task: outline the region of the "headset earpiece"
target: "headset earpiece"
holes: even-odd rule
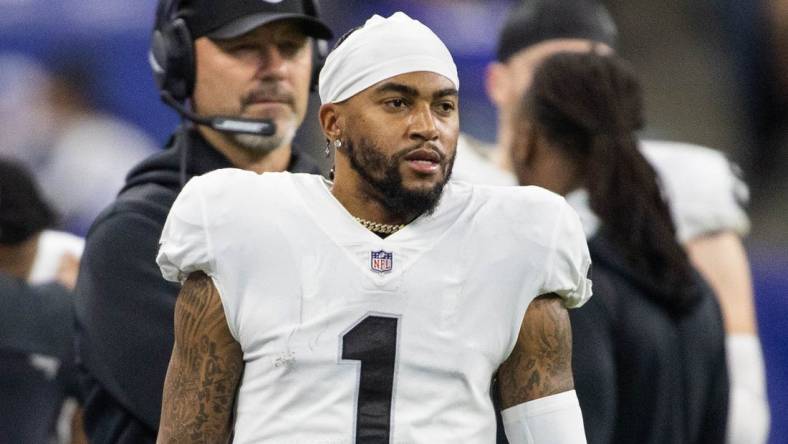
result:
[[[168,29],[167,40],[169,45],[167,54],[168,56],[168,74],[166,88],[173,96],[176,100],[183,101],[190,97],[194,89],[195,73],[196,69],[195,65],[194,48],[192,37],[184,19],[180,18],[175,18]]]
[[[329,51],[329,45],[327,40],[318,39],[314,39],[313,42],[312,79],[311,77],[310,91],[314,92],[318,90],[319,82],[319,76]]]
[[[320,39],[313,39],[312,62],[312,73],[310,86],[310,90],[314,92],[318,90],[319,79],[319,75],[329,51],[328,41]],[[320,8],[318,0],[303,0],[303,9],[305,14],[316,18],[320,18]]]
[[[180,102],[184,102],[193,92],[195,76],[195,66],[193,42],[190,32],[184,20],[178,16],[173,17],[177,11],[177,1],[164,1],[158,13],[162,15],[157,18],[157,23],[153,33],[149,59],[159,91],[167,93]]]

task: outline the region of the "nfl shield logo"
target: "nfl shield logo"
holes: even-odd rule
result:
[[[393,257],[393,253],[381,250],[379,251],[371,251],[371,269],[376,272],[381,273],[386,273],[392,271]]]

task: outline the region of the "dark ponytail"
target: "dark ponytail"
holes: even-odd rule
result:
[[[634,72],[622,59],[590,53],[561,53],[548,58],[535,72],[532,86],[525,98],[523,111],[535,124],[537,130],[555,147],[562,150],[579,165],[583,183],[589,192],[591,208],[600,219],[605,234],[622,253],[626,261],[636,272],[644,274],[660,284],[661,291],[653,296],[672,313],[682,313],[697,301],[698,295],[688,257],[677,241],[669,209],[663,198],[655,171],[639,151],[635,132],[643,126],[642,90]]]

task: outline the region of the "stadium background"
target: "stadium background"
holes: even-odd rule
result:
[[[788,153],[785,103],[774,100],[775,91],[788,98],[788,91],[778,89],[769,31],[784,24],[768,7],[788,9],[784,0],[626,0],[607,0],[622,34],[620,52],[634,63],[645,83],[648,123],[644,136],[691,142],[718,148],[740,163],[751,186],[753,230],[747,242],[756,288],[758,315],[767,367],[768,386],[772,412],[772,444],[788,443],[788,239]],[[12,105],[12,112],[27,113],[20,88],[36,88],[30,81],[32,65],[43,70],[66,59],[77,62],[92,75],[83,79],[96,107],[140,127],[162,145],[177,121],[176,114],[159,102],[146,59],[155,6],[155,0],[0,0],[0,102]],[[374,13],[388,14],[401,9],[433,28],[448,44],[460,68],[463,131],[492,143],[496,128],[495,113],[484,92],[484,68],[494,57],[497,33],[513,0],[322,0],[324,17],[339,36]],[[322,143],[314,114],[317,102],[314,96],[307,123],[298,136],[300,146],[321,160]],[[8,115],[0,114],[0,141],[10,131]]]

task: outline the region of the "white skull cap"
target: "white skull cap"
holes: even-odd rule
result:
[[[375,15],[367,21],[363,27],[355,31],[337,48],[329,54],[319,76],[319,94],[323,104],[343,102],[380,81],[403,74],[422,71],[433,72],[448,78],[459,91],[459,80],[456,66],[448,49],[436,34],[425,25],[401,12],[397,12],[387,18]]]

